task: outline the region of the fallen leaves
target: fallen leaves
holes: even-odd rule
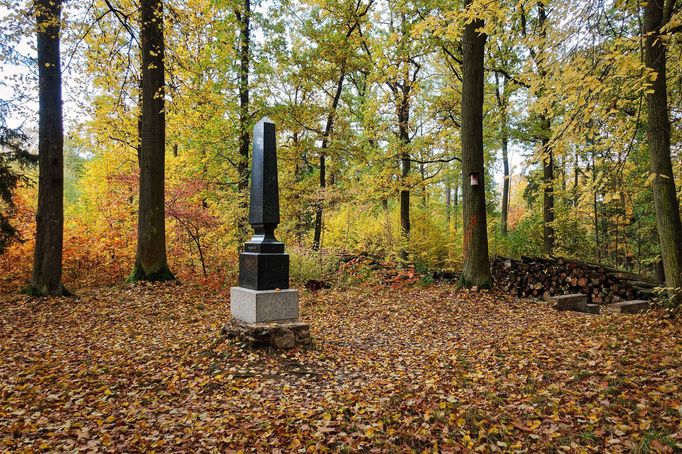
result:
[[[302,294],[302,316],[311,326],[315,348],[284,353],[248,350],[219,336],[220,326],[230,317],[227,297],[198,287],[167,284],[81,291],[78,299],[3,297],[0,309],[0,450],[181,451],[211,450],[226,451],[446,451],[627,451],[648,449],[667,453],[679,450],[682,442],[682,343],[681,327],[652,313],[627,317],[554,312],[543,303],[528,302],[495,293],[458,291],[446,284],[424,288],[369,286]]]

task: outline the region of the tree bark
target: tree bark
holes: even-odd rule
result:
[[[596,167],[596,158],[594,150],[592,152],[592,174],[593,196],[594,227],[595,245],[595,250],[598,264],[601,262],[601,253],[600,234],[599,223],[598,200],[598,189],[596,186],[596,176],[597,172]]]
[[[510,170],[508,154],[508,138],[505,132],[502,139],[502,151],[504,175],[502,203],[501,226],[501,232],[503,236],[507,236],[508,232],[508,216],[509,210],[510,188]]]
[[[326,150],[329,146],[330,138],[333,129],[336,112],[341,96],[346,75],[345,68],[342,69],[326,121],[325,129],[323,133],[319,162],[320,168],[319,179],[320,187],[323,191],[326,186]],[[321,237],[323,221],[322,222],[323,212],[323,202],[321,199],[316,209],[313,248],[315,250],[319,250],[321,243]]]
[[[677,292],[671,291],[670,295],[675,304],[682,304],[682,229],[671,159],[671,145],[666,79],[666,50],[665,41],[661,39],[661,29],[669,19],[665,10],[672,11],[672,5],[665,7],[664,0],[649,0],[644,10],[645,56],[645,62],[648,68],[656,74],[656,78],[652,83],[652,92],[647,94],[648,125],[647,134],[650,162],[650,170],[655,176],[653,183],[653,192],[657,226],[665,275],[666,288],[677,289]]]
[[[411,228],[410,217],[410,190],[405,184],[410,172],[411,164],[410,154],[407,148],[410,142],[409,133],[409,92],[404,92],[399,105],[398,110],[399,142],[400,140],[401,177],[402,187],[400,191],[400,214],[401,232],[406,244],[409,242]],[[407,247],[402,247],[400,253],[401,260],[405,262],[408,258]]]
[[[457,218],[459,202],[459,182],[455,180],[452,202],[453,200],[453,209],[454,213],[453,220],[453,230],[456,232],[458,228],[458,222]]]
[[[462,41],[462,115],[461,128],[462,154],[463,226],[464,230],[463,251],[464,264],[461,284],[466,287],[477,286],[481,288],[487,288],[491,286],[492,281],[488,251],[487,226],[485,198],[483,143],[484,62],[484,52],[486,35],[476,31],[485,25],[480,18],[465,25]],[[472,176],[478,180],[478,185],[471,185]]]
[[[553,151],[550,146],[551,126],[551,120],[544,112],[539,118],[541,134],[541,141],[542,145],[541,154],[543,169],[543,238],[544,253],[547,255],[552,255],[555,244],[555,233],[553,224],[554,220],[554,194],[553,190],[554,180],[554,162]],[[538,19],[539,33],[541,40],[539,51],[539,55],[536,61],[540,75],[543,81],[546,81],[547,76],[547,72],[543,65],[545,61],[544,56],[545,50],[546,30],[545,26],[547,18],[544,2],[538,1]]]
[[[165,85],[164,72],[163,0],[142,0],[140,5],[142,70],[142,94],[139,167],[140,171],[139,181],[140,185],[138,216],[138,238],[135,267],[128,281],[146,280],[158,281],[175,279],[168,266],[166,252],[164,191],[165,177],[165,118],[164,89]]]
[[[62,284],[62,259],[64,215],[63,210],[63,190],[64,180],[63,157],[63,130],[62,87],[60,53],[60,27],[62,4],[61,0],[37,0],[36,5],[38,66],[39,71],[39,161],[38,204],[36,218],[36,234],[33,269],[31,284],[31,293],[37,295],[61,295],[67,293]]]
[[[576,149],[574,156],[574,166],[573,170],[574,174],[573,186],[572,190],[573,194],[573,207],[576,208],[578,207],[579,195],[579,186],[578,188],[580,171],[579,166],[579,161],[578,150]]]
[[[240,67],[238,88],[239,92],[239,159],[237,167],[238,174],[239,208],[238,231],[239,238],[238,243],[240,249],[248,234],[247,227],[248,221],[247,217],[249,168],[250,129],[249,102],[250,94],[249,85],[250,63],[250,27],[251,5],[250,0],[243,0],[243,11],[234,11],[240,26]]]
[[[452,203],[451,199],[452,193],[450,176],[445,181],[445,198],[446,214],[446,218],[447,232],[451,231],[450,230],[450,224],[452,212]]]
[[[508,103],[507,85],[508,77],[504,75],[501,84],[499,82],[499,76],[495,73],[496,91],[496,97],[501,113],[500,129],[504,179],[503,185],[502,206],[500,229],[502,235],[506,236],[508,232],[508,219],[510,188],[510,173],[508,153],[509,134],[508,131],[508,115],[507,111]]]
[[[346,66],[348,55],[342,58],[340,66],[340,72],[335,93],[333,97],[323,133],[319,162],[320,168],[320,186],[322,194],[327,184],[326,171],[326,149],[328,148],[336,117],[336,111],[341,98],[344,82],[346,78],[347,72]],[[313,250],[319,250],[321,245],[323,222],[324,199],[321,199],[316,209],[314,229]],[[371,0],[363,12],[359,9],[361,5],[360,0],[356,3],[354,20],[356,21],[349,26],[345,36],[347,41],[351,36],[359,27],[359,19],[368,13],[371,5],[375,0]],[[330,176],[330,184],[334,185],[335,176],[333,172]]]
[[[553,152],[548,143],[549,139],[543,137],[542,142],[543,181],[543,210],[544,252],[547,255],[552,255],[554,248],[554,229],[553,225],[554,219],[554,196],[553,192],[554,172],[554,165]],[[549,130],[549,125],[550,121],[547,119],[543,119],[543,133]]]

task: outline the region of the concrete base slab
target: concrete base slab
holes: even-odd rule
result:
[[[558,310],[566,310],[583,312],[587,312],[587,296],[582,294],[570,294],[566,295],[553,296],[549,298],[549,301],[554,304],[554,308]]]
[[[275,321],[296,321],[299,315],[298,296],[298,290],[293,289],[273,290],[253,290],[240,287],[232,287],[230,293],[230,306],[232,315],[236,319],[250,324]]]
[[[605,311],[607,313],[616,313],[633,314],[643,312],[649,309],[650,306],[648,301],[640,300],[634,300],[630,301],[627,301],[615,303],[610,304],[606,306]]]
[[[595,314],[600,314],[600,305],[596,304],[586,304],[585,309],[586,307],[585,311],[586,313]]]

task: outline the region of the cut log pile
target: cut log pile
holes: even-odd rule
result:
[[[561,258],[543,258],[522,256],[520,260],[498,257],[493,258],[492,269],[494,279],[500,288],[521,297],[542,297],[547,299],[551,296],[569,294],[584,294],[590,304],[608,304],[622,301],[638,299],[647,300],[653,298],[653,289],[661,284],[642,276],[602,265],[592,264],[576,260]]]

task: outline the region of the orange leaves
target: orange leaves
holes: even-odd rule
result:
[[[524,423],[518,420],[511,421],[511,425],[520,430],[527,432],[532,432],[536,430],[542,423],[540,420],[534,420],[527,423]]]
[[[140,284],[121,288],[80,291],[79,299],[2,297],[0,305],[0,450],[89,450],[182,452],[199,450],[281,452],[367,452],[548,451],[583,452],[648,450],[672,453],[682,442],[681,363],[680,327],[649,313],[635,319],[593,318],[551,311],[545,304],[519,300],[493,292],[457,291],[448,284],[423,288],[364,286],[302,294],[302,316],[311,325],[316,348],[280,353],[246,349],[222,339],[218,334],[229,313],[228,297],[201,286]]]

